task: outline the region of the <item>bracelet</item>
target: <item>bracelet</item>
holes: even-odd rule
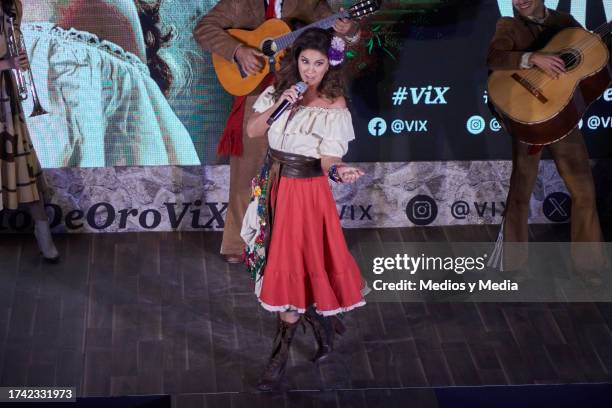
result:
[[[329,178],[333,181],[339,183],[337,182],[342,182],[342,178],[340,176],[338,172],[338,165],[336,164],[332,164],[334,165],[330,166],[328,173]],[[342,167],[342,165],[339,166]]]

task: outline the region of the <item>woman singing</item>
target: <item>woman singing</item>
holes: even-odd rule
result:
[[[311,29],[304,32],[295,42],[278,75],[276,86],[267,88],[255,103],[247,127],[248,137],[262,137],[267,135],[270,147],[266,163],[270,170],[268,187],[271,230],[265,266],[257,281],[258,300],[267,311],[279,312],[280,318],[271,356],[258,385],[259,390],[270,390],[278,384],[284,372],[291,342],[302,315],[313,329],[319,348],[314,360],[319,361],[332,351],[334,331],[340,333],[345,329],[335,315],[365,304],[363,297],[366,287],[357,265],[346,245],[333,196],[327,178],[340,182],[353,183],[364,174],[361,170],[342,164],[341,157],[347,153],[349,142],[355,138],[350,113],[346,106],[342,70],[345,44],[341,39],[322,29]],[[289,101],[293,107],[286,111],[270,126],[266,122],[283,101]],[[308,88],[300,95],[295,83],[304,82]]]
[[[11,70],[29,70],[29,62],[25,52],[15,56],[8,55],[9,35],[13,29],[13,39],[18,47],[21,36],[20,26],[22,14],[22,6],[20,0],[2,0],[0,10],[0,126],[0,176],[2,187],[0,194],[0,209],[16,210],[20,205],[29,207],[35,226],[34,233],[43,257],[46,261],[55,262],[59,261],[59,255],[51,236],[48,220],[43,204],[43,192],[46,187],[40,165],[27,128],[15,79]]]

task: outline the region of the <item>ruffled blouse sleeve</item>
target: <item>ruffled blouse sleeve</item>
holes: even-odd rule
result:
[[[313,133],[320,135],[322,140],[319,146],[319,154],[324,156],[343,157],[348,151],[348,146],[349,142],[355,139],[355,135],[352,123],[351,115],[348,109],[330,109],[324,116],[324,120],[316,120],[314,126]],[[322,117],[317,119],[323,119]]]
[[[274,86],[269,86],[261,93],[253,105],[253,110],[258,113],[262,113],[274,105],[275,101],[273,95],[275,90]]]
[[[64,167],[69,166],[92,167],[159,165],[199,165],[200,161],[189,133],[174,112],[158,86],[149,74],[148,67],[135,55],[127,52],[115,44],[98,38],[94,34],[73,29],[65,30],[48,23],[26,23],[22,27],[30,61],[42,105],[48,110],[49,114],[26,120],[43,167]],[[24,111],[31,111],[31,97],[24,101]]]

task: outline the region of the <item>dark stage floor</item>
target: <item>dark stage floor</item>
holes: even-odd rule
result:
[[[217,393],[240,393],[250,391],[268,355],[275,326],[274,316],[259,307],[251,289],[252,283],[242,267],[226,265],[217,255],[221,233],[140,233],[56,236],[64,261],[57,265],[41,264],[32,235],[0,235],[0,386],[76,386],[78,396],[99,396],[149,394],[172,394],[177,406],[191,407],[207,399],[238,399],[250,406],[262,396],[250,398],[240,394],[222,396]],[[334,356],[318,367],[308,361],[316,346],[310,332],[298,334],[283,388],[294,390],[326,390],[334,401],[341,397],[332,390],[358,390],[366,399],[367,389],[448,385],[539,384],[612,381],[612,304],[372,303],[346,315],[347,333],[341,338]],[[496,227],[470,226],[464,227],[363,230],[345,230],[350,247],[358,256],[359,242],[442,241],[493,241]],[[566,240],[569,233],[567,225],[531,225],[532,239],[541,241]]]

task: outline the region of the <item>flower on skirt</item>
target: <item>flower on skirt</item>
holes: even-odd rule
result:
[[[267,208],[266,204],[269,184],[269,167],[264,163],[259,175],[253,178],[251,182],[251,200],[257,200],[257,216],[259,228],[255,238],[251,244],[246,246],[245,253],[245,262],[249,273],[254,280],[258,280],[262,276],[266,258],[265,237],[266,230]]]

